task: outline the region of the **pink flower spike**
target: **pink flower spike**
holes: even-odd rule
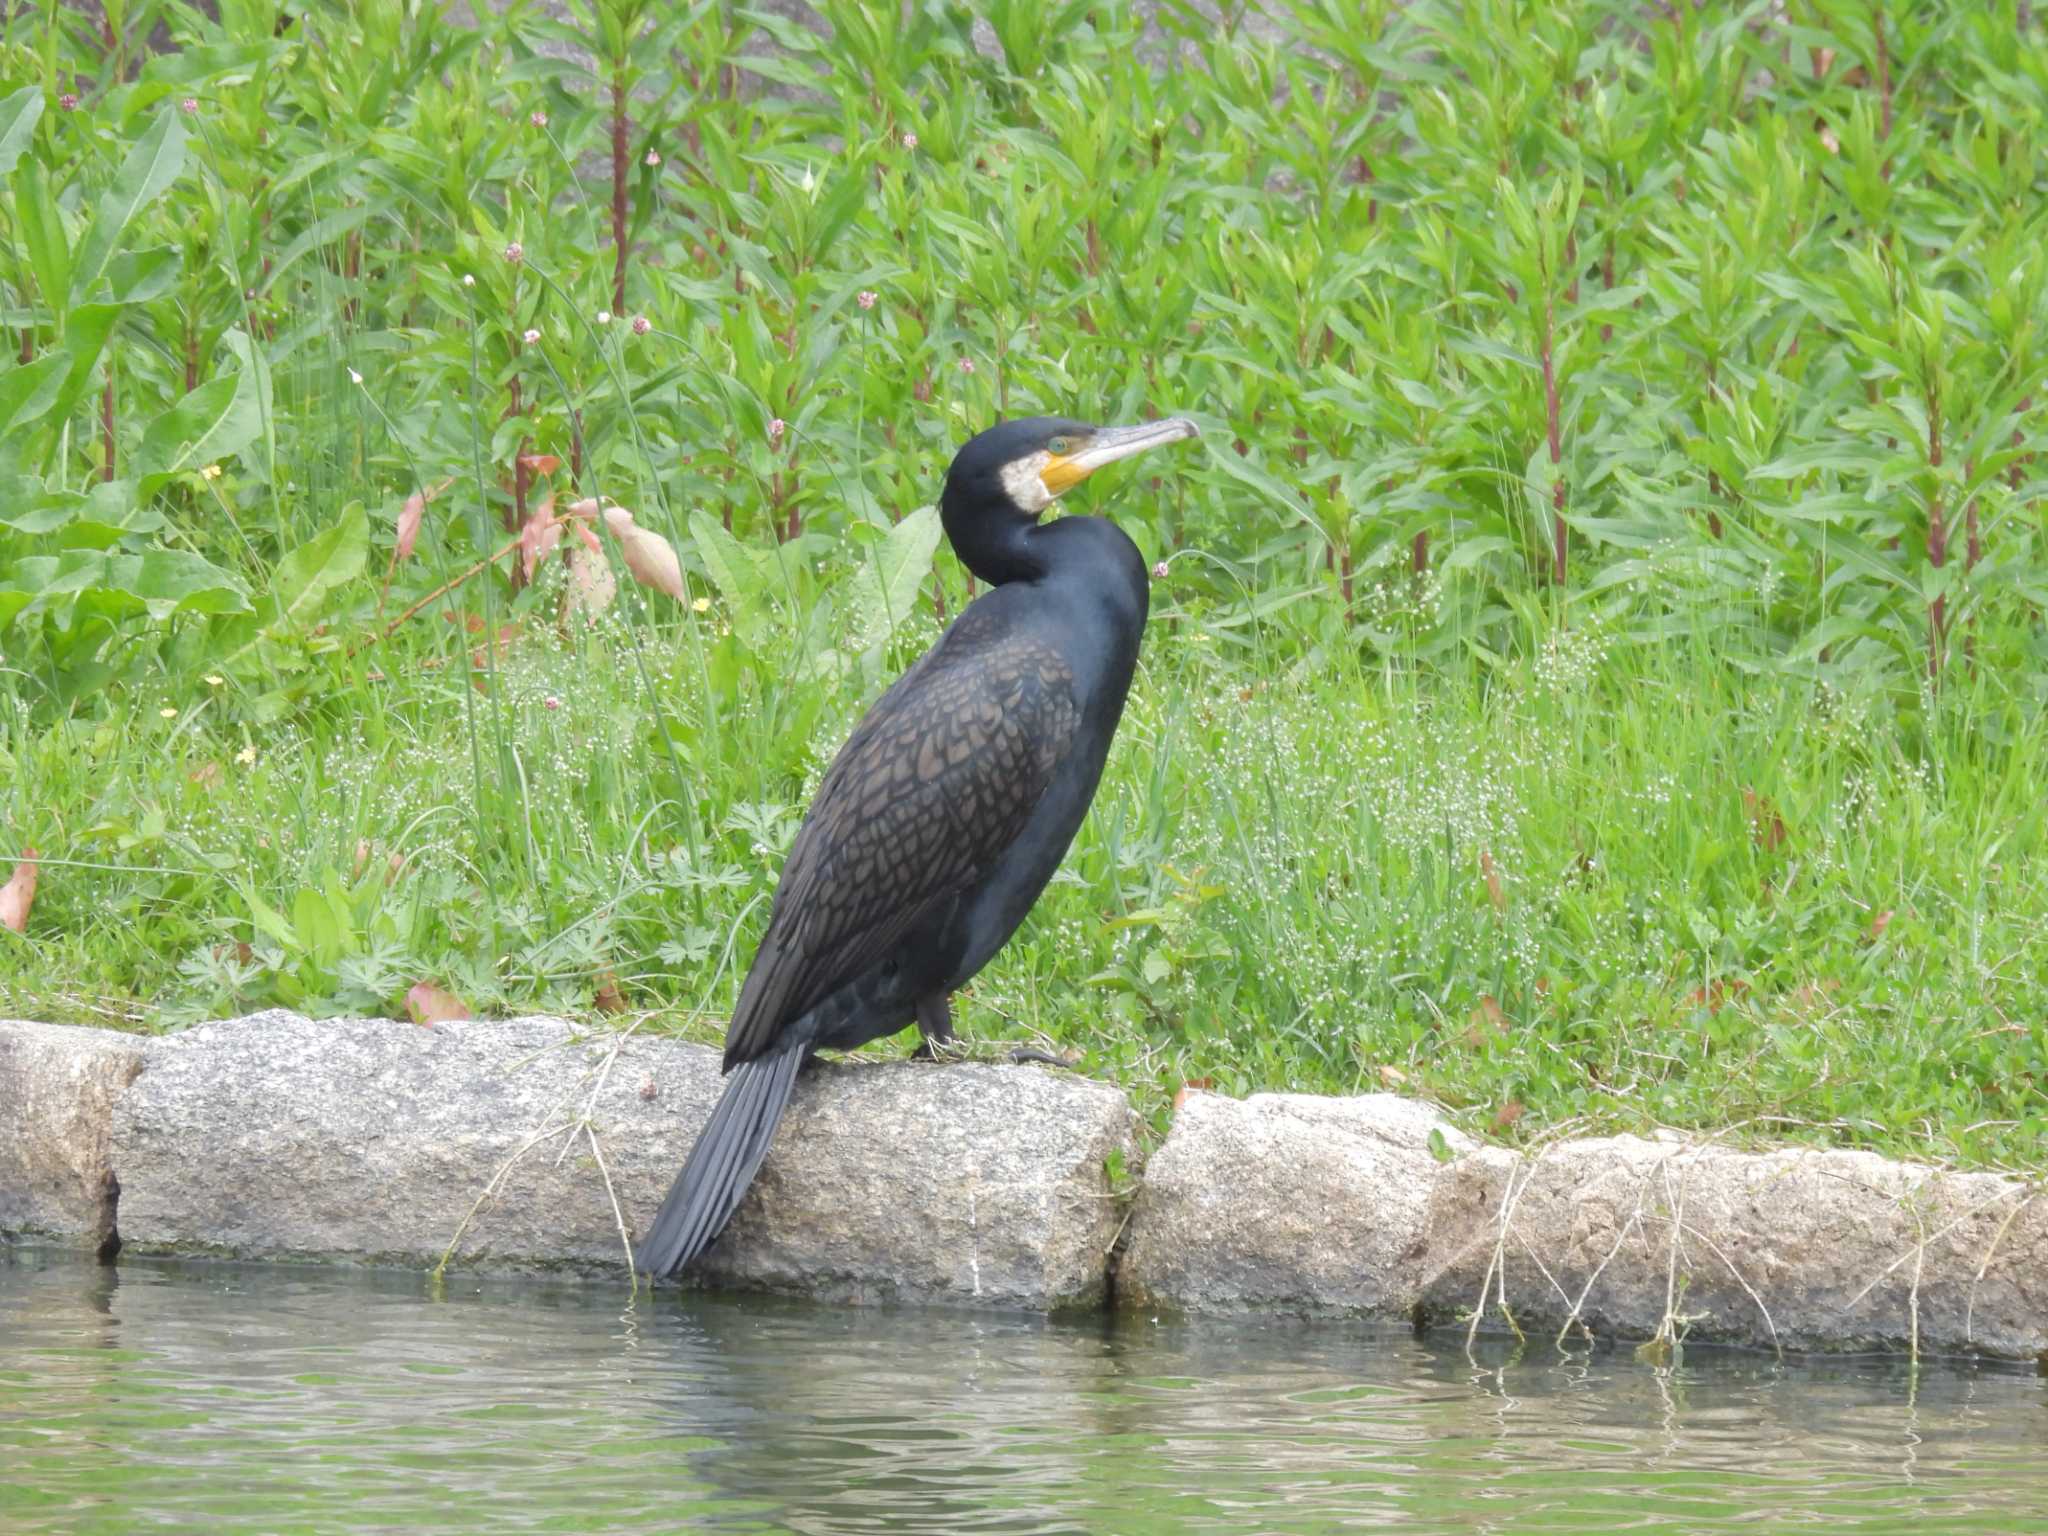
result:
[[[977,370],[972,358],[963,356],[959,359],[958,366],[960,373],[971,375]]]
[[[549,122],[548,114],[541,110],[535,110],[530,115],[530,123],[534,128],[545,129]]]
[[[523,341],[528,345],[538,344],[542,338],[541,332],[537,329],[529,328],[523,334]]]
[[[905,150],[915,152],[919,143],[918,137],[914,132],[905,132],[902,137],[902,142]]]
[[[777,417],[769,421],[767,431],[771,442],[780,442],[786,430],[786,424],[783,418]]]
[[[506,246],[503,255],[507,263],[515,266],[521,264],[524,258],[523,246],[515,240]]]
[[[1169,568],[1166,561],[1160,560],[1153,565],[1151,573],[1154,580],[1165,580],[1169,574]]]
[[[549,710],[560,710],[562,701],[556,696],[551,694],[544,697],[543,702],[545,708]]]
[[[637,315],[632,319],[631,328],[635,335],[647,335],[652,329],[652,322],[644,315]]]
[[[196,115],[199,110],[199,103],[196,97],[187,96],[180,101],[180,111],[186,115]]]
[[[57,99],[57,103],[60,110],[68,113],[78,110],[80,99],[76,93],[67,91],[60,94]]]
[[[862,290],[857,295],[858,306],[864,311],[873,309],[878,301],[878,294],[871,290]]]

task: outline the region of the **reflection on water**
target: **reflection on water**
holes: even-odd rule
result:
[[[117,1270],[0,1246],[0,1532],[330,1529],[795,1532],[1316,1532],[1390,1527],[1404,1532],[1785,1531],[2048,1532],[2048,1381],[2020,1371],[1865,1360],[1781,1365],[1764,1356],[1696,1350],[1661,1372],[1620,1353],[1465,1356],[1456,1339],[1345,1325],[1064,1321],[945,1312],[817,1310],[787,1303],[646,1295],[495,1281],[430,1301],[419,1276],[322,1269],[129,1263]]]

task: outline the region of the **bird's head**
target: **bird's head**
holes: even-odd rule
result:
[[[1195,422],[1178,417],[1121,427],[1100,427],[1061,418],[1043,417],[1006,421],[974,437],[957,452],[948,473],[944,500],[949,509],[1009,510],[1035,520],[1056,498],[1101,467],[1158,446],[1199,435]]]

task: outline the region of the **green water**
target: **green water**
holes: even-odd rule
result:
[[[666,1294],[633,1307],[613,1288],[465,1282],[432,1301],[418,1276],[332,1270],[126,1262],[117,1270],[0,1246],[0,1532],[628,1531],[799,1532],[1708,1532],[2048,1532],[2048,1382],[2030,1372],[1861,1360],[1781,1365],[1764,1356],[1693,1350],[1675,1370],[1640,1366],[1625,1352],[1465,1355],[1456,1338],[1331,1324],[1072,1322],[936,1311],[855,1311]]]

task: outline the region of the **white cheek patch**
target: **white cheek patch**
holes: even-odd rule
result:
[[[1041,476],[1050,456],[1044,450],[1004,465],[999,474],[1004,491],[1015,505],[1028,514],[1040,513],[1053,499]]]

